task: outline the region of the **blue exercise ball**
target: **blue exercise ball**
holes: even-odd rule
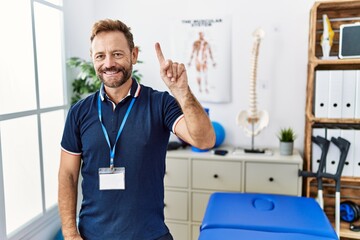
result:
[[[223,126],[219,123],[214,121],[212,121],[212,123],[215,133],[216,137],[216,141],[214,147],[214,148],[218,147],[224,142],[225,138],[225,130]]]

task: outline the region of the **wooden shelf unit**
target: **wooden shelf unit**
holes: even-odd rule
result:
[[[308,67],[307,90],[305,131],[304,154],[304,170],[311,170],[312,142],[311,138],[313,128],[317,127],[332,128],[345,128],[360,129],[360,119],[328,118],[318,118],[314,115],[315,85],[315,76],[316,70],[360,70],[360,59],[337,59],[339,46],[339,31],[340,25],[345,24],[360,22],[360,0],[329,0],[327,1],[318,1],[314,3],[310,13],[309,43],[308,54]],[[360,178],[350,177],[342,177],[341,182],[341,201],[348,199],[353,201],[360,205]],[[322,53],[322,49],[320,43],[321,35],[323,31],[323,24],[322,15],[325,14],[329,17],[334,34],[333,44],[330,53],[331,59],[321,59]],[[324,210],[331,221],[334,221],[335,193],[334,182],[329,180],[324,187],[324,196],[325,206]],[[317,183],[315,178],[306,178],[304,181],[304,194],[309,197],[316,197],[317,193]],[[341,239],[360,239],[360,232],[349,231],[349,223],[342,222],[340,234]]]

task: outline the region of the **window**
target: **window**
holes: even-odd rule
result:
[[[57,211],[57,177],[60,155],[60,141],[67,107],[65,76],[65,64],[63,46],[63,19],[62,0],[10,0],[0,4],[0,25],[2,32],[0,50],[2,54],[0,61],[0,71],[2,75],[0,79],[0,239],[18,239],[26,238],[26,229],[31,227],[36,221]]]

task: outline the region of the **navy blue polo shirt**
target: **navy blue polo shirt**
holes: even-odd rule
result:
[[[165,170],[165,157],[170,134],[177,122],[182,116],[182,111],[175,99],[166,92],[161,92],[139,84],[133,79],[133,83],[128,96],[115,106],[113,102],[107,98],[103,88],[72,106],[69,111],[65,125],[61,146],[63,150],[72,154],[81,155],[82,160],[81,173],[83,178],[82,183],[83,198],[79,218],[79,231],[85,239],[98,240],[121,240],[146,240],[155,239],[166,234],[168,230],[164,222],[164,188],[163,181]],[[114,167],[125,167],[125,190],[99,190],[99,180],[98,169],[110,166],[110,150],[101,127],[97,104],[99,93],[102,100],[102,118],[110,139],[111,145],[113,146],[121,123],[132,98],[137,97],[116,146],[116,152],[114,160]]]

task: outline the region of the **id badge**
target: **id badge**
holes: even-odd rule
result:
[[[99,189],[102,190],[124,190],[125,188],[125,168],[121,167],[122,168],[112,168],[114,169],[106,168],[99,168]]]

